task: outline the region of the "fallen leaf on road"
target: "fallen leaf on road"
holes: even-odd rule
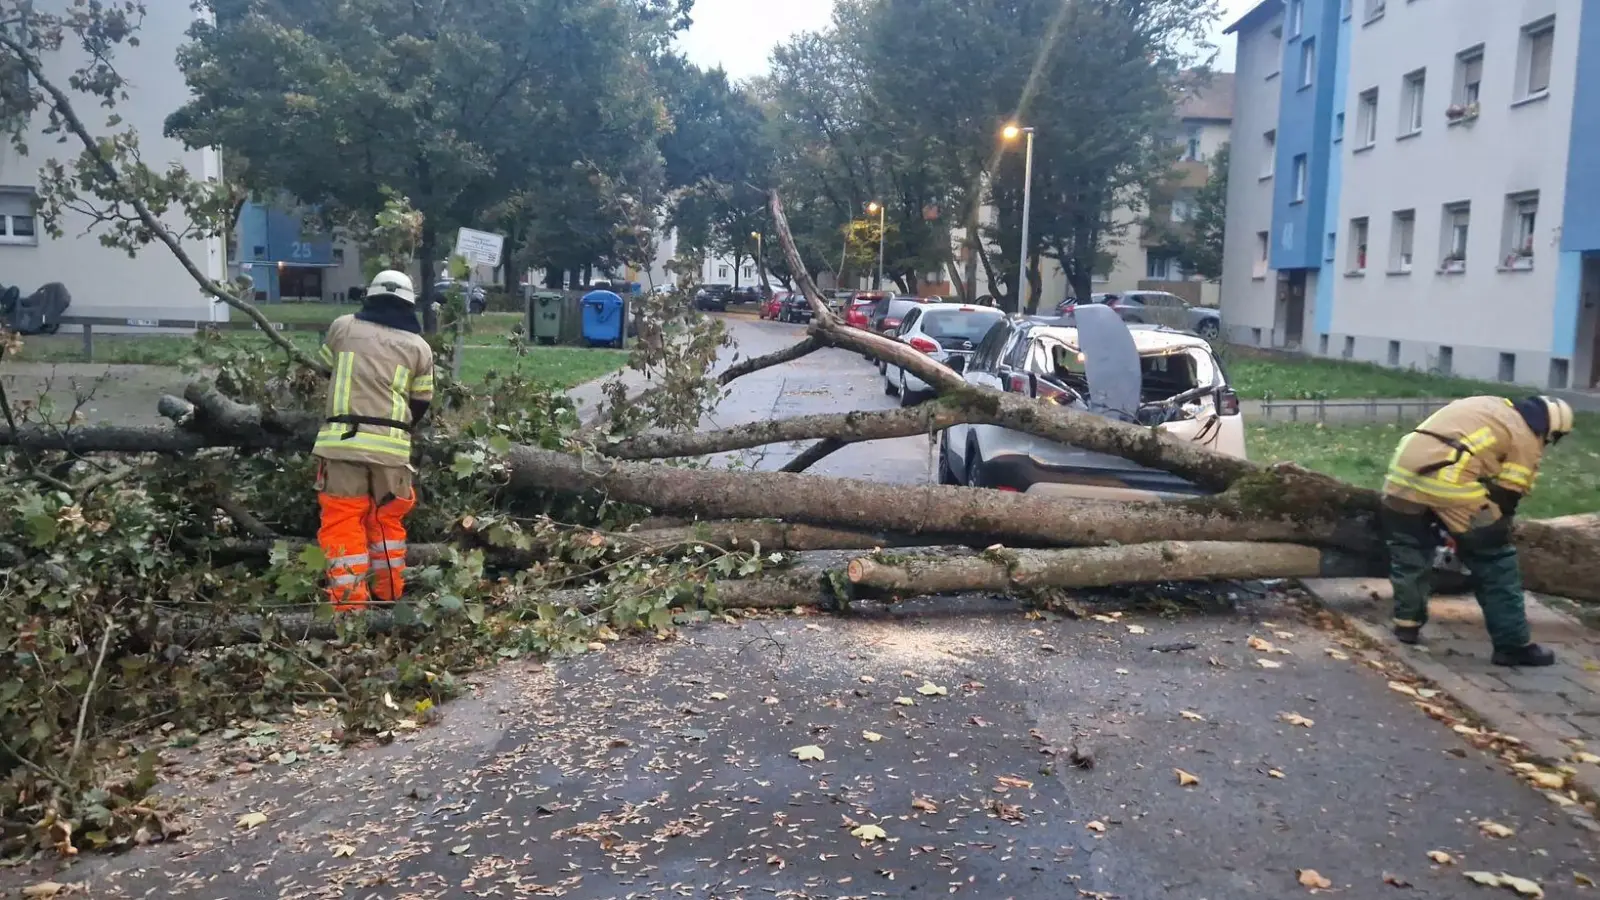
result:
[[[1270,769],[1267,774],[1273,778],[1281,779],[1285,777],[1284,773],[1277,769]]]
[[[865,842],[870,842],[886,838],[886,833],[880,826],[873,824],[863,824],[851,830],[850,834],[855,837]]]
[[[863,683],[871,684],[876,682],[876,680],[873,676],[867,675],[863,675],[858,679]]]
[[[389,692],[385,692],[382,699],[383,705],[392,710],[398,710],[399,708],[398,704],[393,700],[392,696]]]
[[[1580,886],[1592,887],[1596,886],[1596,882],[1588,876],[1582,873],[1574,872],[1573,877],[1574,883]]]
[[[1564,776],[1558,773],[1540,771],[1532,773],[1528,778],[1539,787],[1554,790],[1558,790],[1564,787],[1566,780]]]
[[[1543,795],[1554,803],[1563,808],[1575,805],[1577,801],[1567,796],[1556,791],[1544,791]]]
[[[911,706],[915,704],[915,701],[909,697],[901,696],[894,699],[894,704],[904,706]]]
[[[1428,857],[1435,863],[1441,865],[1454,865],[1454,858],[1447,852],[1440,850],[1428,851]]]
[[[767,705],[775,705],[780,702],[779,698],[772,696],[767,696],[763,698],[763,703]]]
[[[1331,887],[1332,882],[1313,869],[1302,869],[1297,871],[1297,881],[1303,886],[1316,889],[1326,889]]]
[[[470,848],[470,844],[462,844],[451,847],[449,851],[451,855],[462,855],[468,852]]]
[[[863,739],[869,742],[880,742],[884,737],[878,733],[870,731],[863,731],[862,734]]]
[[[1264,668],[1273,669],[1281,668],[1282,663],[1273,660],[1265,659],[1258,659],[1257,661],[1258,665]]]
[[[805,745],[791,749],[791,754],[801,761],[820,761],[825,758],[825,754],[822,748],[816,745]]]
[[[335,858],[348,858],[353,856],[357,849],[352,845],[344,844],[342,845],[337,845],[332,848],[332,856]]]
[[[1412,886],[1410,882],[1401,876],[1390,873],[1383,873],[1383,882],[1391,886],[1401,888],[1407,888]]]
[[[1281,640],[1289,640],[1294,638],[1294,634],[1286,631],[1275,631],[1274,636]]]
[[[728,699],[728,694],[721,692],[713,692],[708,695],[708,698],[714,701],[724,701]]]
[[[1544,898],[1544,892],[1542,888],[1537,882],[1500,872],[1499,878],[1503,886],[1510,887],[1522,896],[1537,898]]]
[[[1269,641],[1254,635],[1250,635],[1247,640],[1247,646],[1251,649],[1263,652],[1272,652],[1275,648]]]
[[[588,650],[594,652],[600,652],[606,650],[606,646],[604,643],[596,641],[597,642],[591,642],[586,645]]]
[[[1424,689],[1420,690],[1402,682],[1396,681],[1390,681],[1386,684],[1390,689],[1408,696],[1423,698],[1434,696],[1439,692],[1436,691],[1428,691],[1424,694]]]
[[[1118,620],[1114,617],[1102,614],[1093,614],[1090,619],[1098,622],[1114,624]]]
[[[1326,654],[1335,660],[1341,661],[1345,661],[1349,659],[1349,655],[1339,649],[1330,647],[1325,649]]]
[[[1491,873],[1484,871],[1463,872],[1464,877],[1482,886],[1493,887],[1502,887],[1502,880],[1497,876]]]
[[[1115,674],[1121,675],[1125,675],[1130,674],[1130,670],[1123,668],[1118,668],[1114,670]]]
[[[1136,634],[1145,634],[1146,630],[1143,626],[1136,624],[1129,624],[1126,626],[1129,633]]]
[[[1579,763],[1600,764],[1600,756],[1586,751],[1581,751],[1572,755],[1572,760]]]
[[[1291,725],[1299,726],[1309,728],[1314,725],[1314,720],[1303,716],[1295,712],[1289,712],[1280,714],[1281,720]]]
[[[265,813],[253,812],[240,816],[236,823],[236,827],[242,829],[252,829],[264,823],[269,819]]]
[[[930,799],[922,797],[914,797],[911,804],[914,809],[936,814],[939,810],[939,805],[934,801]]]
[[[1085,827],[1089,830],[1098,833],[1104,833],[1106,830],[1106,826],[1101,822],[1097,820],[1086,823]]]
[[[948,694],[948,689],[942,686],[937,685],[929,681],[917,688],[917,693],[926,696],[944,696]]]
[[[1204,721],[1204,717],[1196,712],[1188,710],[1181,710],[1180,715],[1182,718],[1195,721]]]
[[[1479,828],[1483,833],[1492,837],[1501,838],[1509,837],[1515,834],[1515,830],[1501,824],[1487,820],[1483,820],[1479,822]]]
[[[1174,771],[1177,775],[1179,786],[1193,786],[1200,784],[1200,779],[1195,775],[1184,770],[1175,768]]]
[[[22,888],[22,896],[30,898],[50,898],[67,889],[67,885],[51,881],[46,881]]]
[[[1010,776],[997,776],[997,782],[1006,788],[1029,789],[1033,789],[1033,782],[1026,780]]]

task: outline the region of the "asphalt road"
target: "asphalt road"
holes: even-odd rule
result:
[[[1395,676],[1286,593],[1255,586],[1190,593],[1176,589],[1085,596],[1096,618],[1042,617],[990,596],[937,599],[842,618],[771,616],[686,627],[674,641],[628,640],[574,660],[542,665],[508,663],[482,676],[473,695],[444,706],[442,721],[386,746],[245,772],[210,764],[218,748],[202,745],[178,761],[196,774],[169,782],[198,809],[193,832],[180,842],[83,862],[55,880],[83,882],[92,897],[459,898],[463,897],[674,898],[1123,898],[1127,900],[1278,900],[1307,894],[1298,873],[1316,869],[1336,897],[1498,898],[1515,894],[1470,883],[1462,873],[1479,870],[1537,880],[1548,897],[1584,897],[1574,873],[1600,878],[1594,840],[1551,801],[1388,684]],[[832,351],[743,380],[719,424],[797,413],[885,406],[879,377],[861,358]],[[823,470],[907,482],[926,476],[926,442],[907,438],[838,454]],[[744,348],[758,354],[799,336],[797,327],[735,321]],[[752,461],[764,469],[781,465],[788,449]],[[240,827],[245,813],[266,815],[256,827]],[[1513,831],[1491,837],[1486,822]]]

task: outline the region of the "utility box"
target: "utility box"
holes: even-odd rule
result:
[[[538,291],[530,294],[528,304],[529,325],[528,333],[537,344],[559,344],[562,337],[564,315],[567,304],[565,295],[558,291]]]

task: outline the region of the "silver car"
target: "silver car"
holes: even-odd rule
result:
[[[902,317],[892,336],[935,361],[960,371],[971,356],[974,349],[993,326],[1005,319],[1004,313],[992,307],[938,303],[920,303],[903,312]],[[897,366],[885,363],[885,394],[900,396],[902,406],[911,406],[932,391],[931,386]]]
[[[1159,325],[1196,334],[1208,341],[1215,341],[1221,334],[1219,310],[1193,305],[1180,296],[1162,291],[1129,291],[1118,293],[1094,294],[1090,301],[1095,304],[1103,304],[1115,310],[1124,321],[1133,324]],[[1070,301],[1059,311],[1066,313],[1070,307]]]

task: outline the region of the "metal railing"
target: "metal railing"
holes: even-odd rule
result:
[[[60,325],[73,325],[81,327],[84,361],[92,363],[94,351],[94,328],[149,329],[183,330],[198,333],[209,331],[262,331],[260,327],[250,320],[216,322],[187,319],[162,319],[100,316],[74,316],[68,315],[54,321]],[[281,332],[312,332],[323,335],[329,327],[328,323],[292,323],[273,323],[275,330]]]
[[[1416,422],[1450,403],[1450,399],[1440,398],[1374,399],[1345,400],[1263,400],[1257,402],[1256,414],[1259,418],[1295,422],[1325,423],[1330,422]]]

